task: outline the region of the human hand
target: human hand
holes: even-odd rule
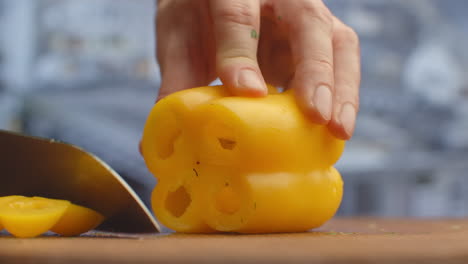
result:
[[[333,15],[321,0],[171,0],[159,0],[157,18],[157,57],[161,70],[162,81],[158,99],[180,90],[209,84],[218,77],[237,96],[264,96],[267,92],[265,82],[288,89],[294,89],[298,105],[313,122],[320,124],[326,124],[335,136],[342,139],[348,139],[352,136],[359,107],[360,61],[359,40],[355,32]]]

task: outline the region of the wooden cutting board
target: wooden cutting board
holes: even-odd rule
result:
[[[305,233],[260,235],[187,235],[181,234],[123,235],[119,237],[109,237],[109,234],[91,233],[83,237],[70,238],[48,237],[29,239],[19,239],[8,237],[0,237],[0,263],[65,263],[69,264],[86,263],[194,263],[352,263],[468,263],[468,219],[413,220],[395,219],[352,218],[336,218],[317,230]]]

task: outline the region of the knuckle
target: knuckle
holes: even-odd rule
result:
[[[333,64],[329,59],[321,58],[314,58],[305,60],[297,65],[296,66],[295,77],[303,81],[308,82],[312,81],[316,83],[319,82],[330,87],[332,89],[334,89]]]
[[[326,6],[325,6],[318,1],[310,0],[308,1],[304,1],[301,9],[302,11],[302,15],[306,17],[306,19],[310,19],[313,20],[322,26],[326,31],[330,32],[332,31],[333,21],[333,17],[331,13]]]
[[[225,52],[219,56],[217,63],[216,62],[217,66],[222,68],[227,67],[230,65],[244,65],[244,67],[248,66],[253,68],[257,68],[258,62],[257,64],[256,58],[250,55],[248,51],[239,49],[232,49],[226,52]]]
[[[239,1],[229,5],[229,6],[221,9],[218,13],[218,19],[225,23],[230,23],[243,25],[251,27],[256,24],[256,17],[254,13],[252,8],[247,4],[243,2]]]
[[[305,61],[303,67],[305,71],[311,72],[315,74],[331,74],[333,71],[333,63],[327,58],[313,58]]]
[[[159,9],[164,7],[167,6],[168,2],[167,0],[157,0],[156,3],[157,8],[159,11]]]
[[[344,86],[344,90],[350,91],[359,90],[361,78],[360,77],[360,71],[359,67],[348,67],[347,69],[346,67],[346,72],[343,72],[337,73],[337,78],[340,80],[339,83]]]
[[[356,109],[357,112],[359,108],[359,95],[357,94],[353,94],[352,96],[351,94],[347,101],[351,103]]]
[[[353,86],[351,85],[347,85],[343,87],[340,87],[343,89],[338,89],[335,95],[335,99],[337,104],[337,107],[346,103],[350,103],[355,107],[356,111],[359,111],[360,105],[360,98],[359,93],[352,90]],[[340,94],[339,90],[340,91],[342,92]]]
[[[356,112],[356,113],[360,111],[360,107],[359,96],[356,96],[354,103],[355,108]]]
[[[337,27],[334,35],[335,43],[338,46],[344,46],[344,45],[353,47],[358,48],[360,44],[359,43],[359,38],[357,33],[350,27],[345,25]]]

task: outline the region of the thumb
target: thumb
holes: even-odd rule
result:
[[[229,1],[221,0],[210,0],[210,10],[214,25],[214,30],[216,46],[216,66],[217,72],[221,80],[231,91],[234,95],[259,96],[267,95],[267,88],[257,62],[257,50],[259,34],[260,14],[260,5],[259,0],[233,0]]]

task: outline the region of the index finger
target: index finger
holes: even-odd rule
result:
[[[295,74],[288,88],[294,89],[297,97],[298,104],[309,117],[317,123],[324,124],[328,123],[331,119],[334,87],[332,31],[333,27],[332,17],[329,11],[322,1],[303,0],[305,1],[278,1],[277,11],[288,28],[289,34],[289,38],[295,69]]]
[[[217,71],[222,82],[234,93],[240,95],[253,95],[251,96],[265,95],[267,91],[266,85],[259,68],[257,61],[257,51],[259,34],[260,14],[260,4],[259,0],[210,0],[210,9],[214,27],[216,47],[216,65]]]

